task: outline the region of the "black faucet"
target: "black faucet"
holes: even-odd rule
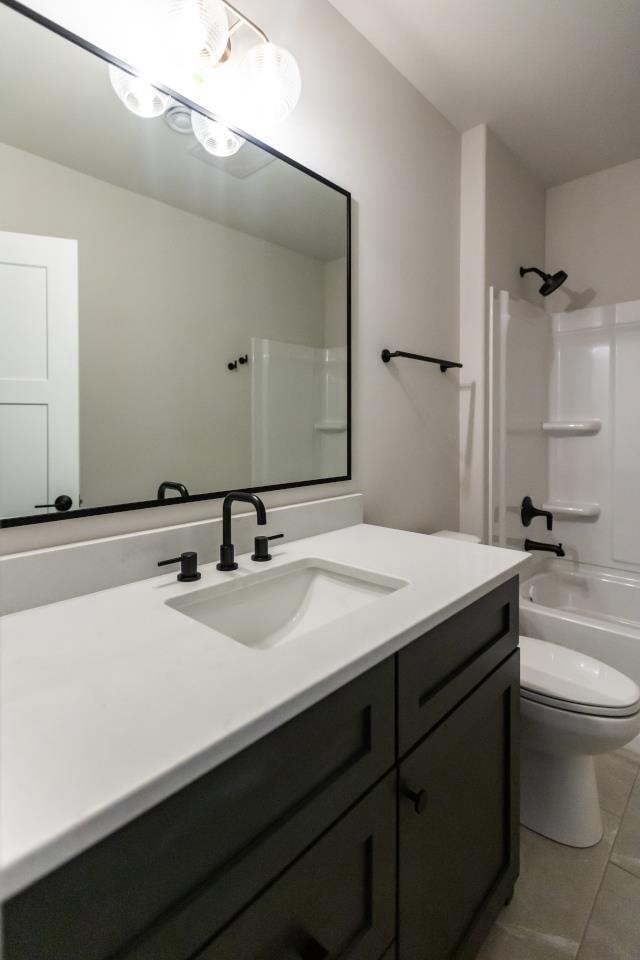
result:
[[[529,539],[525,539],[524,544],[524,551],[537,551],[554,553],[559,557],[565,557],[565,554],[562,543],[558,544],[553,544],[535,541]]]
[[[231,507],[234,501],[238,501],[252,504],[256,509],[258,525],[266,525],[267,521],[266,511],[263,502],[257,495],[240,491],[233,491],[226,495],[223,504],[223,541],[220,547],[220,561],[217,565],[217,569],[223,571],[234,571],[238,566],[234,558],[234,546],[231,540]]]
[[[189,497],[189,493],[186,487],[182,483],[170,481],[165,481],[160,484],[158,488],[157,495],[157,500],[165,500],[167,490],[173,490],[177,492],[182,500]]]
[[[546,529],[551,532],[553,525],[553,515],[550,511],[546,511],[535,507],[530,496],[525,496],[521,505],[521,519],[523,526],[528,527],[531,523],[533,518],[538,517],[546,517]]]

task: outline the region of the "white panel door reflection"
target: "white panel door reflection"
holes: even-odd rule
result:
[[[0,231],[0,517],[24,516],[58,511],[53,505],[59,497],[70,497],[72,510],[79,507],[78,335],[78,298],[77,241]]]

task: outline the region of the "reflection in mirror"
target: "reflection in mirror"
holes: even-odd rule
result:
[[[227,158],[209,153],[205,136],[196,137],[189,108],[172,99],[163,114],[149,119],[134,115],[116,95],[105,60],[1,5],[0,174],[4,188],[0,219],[0,518],[68,515],[67,511],[223,492],[232,488],[267,487],[340,478],[348,476],[349,195],[247,139]]]

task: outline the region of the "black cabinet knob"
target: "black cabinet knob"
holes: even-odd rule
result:
[[[53,504],[34,505],[34,509],[40,509],[51,508],[53,507],[60,512],[66,512],[71,509],[73,503],[72,498],[67,495],[60,495],[55,500]]]
[[[425,811],[427,804],[427,792],[423,788],[418,791],[413,791],[407,788],[404,791],[406,797],[413,802],[415,812],[420,815]]]

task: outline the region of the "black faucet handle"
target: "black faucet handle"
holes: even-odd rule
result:
[[[266,536],[256,536],[254,542],[254,552],[251,557],[252,561],[261,562],[271,561],[272,557],[269,551],[269,542],[272,540],[283,538],[285,534],[281,533],[276,535]]]
[[[524,527],[529,527],[534,517],[546,517],[546,527],[547,531],[553,530],[553,516],[552,512],[535,507],[530,496],[525,496],[522,501],[521,508],[521,521]]]
[[[157,562],[159,567],[178,563],[182,564],[180,572],[177,576],[177,579],[182,582],[193,582],[201,579],[201,574],[197,569],[198,560],[197,559],[197,552],[189,551],[183,553],[178,557]]]

